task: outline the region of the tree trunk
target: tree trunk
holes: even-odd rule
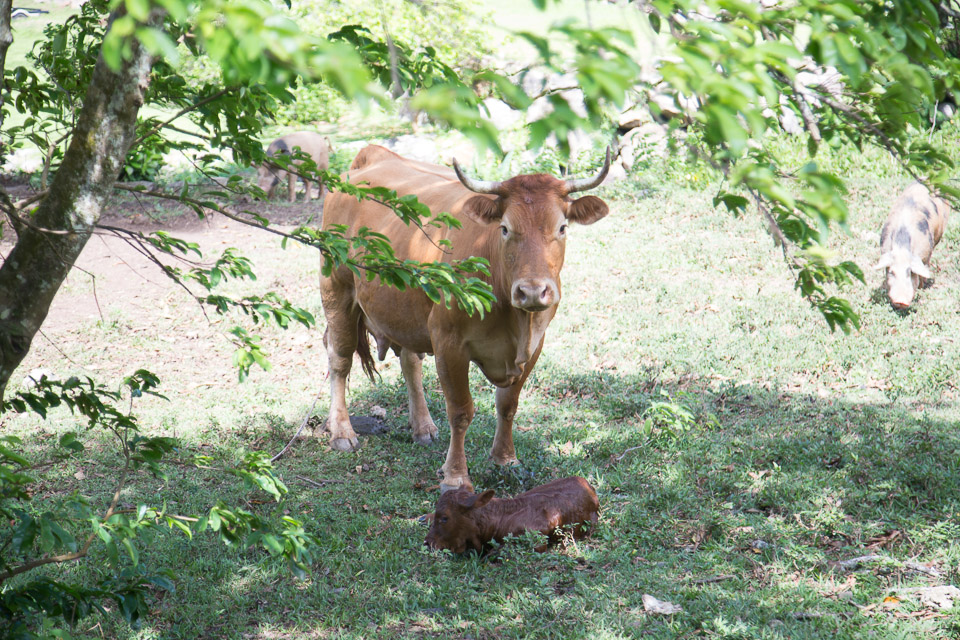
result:
[[[2,110],[4,97],[6,93],[4,78],[6,54],[13,41],[11,28],[12,0],[0,0],[0,131],[2,128],[4,119]],[[5,156],[2,140],[0,143],[0,162],[2,162]]]
[[[135,136],[136,119],[148,82],[153,57],[136,41],[132,41],[130,56],[118,70],[112,70],[101,56],[98,60],[69,146],[59,169],[51,182],[49,193],[21,228],[18,241],[0,268],[0,399],[13,372],[27,354],[33,338],[42,325],[54,297],[90,236],[100,217],[104,203],[110,194]]]

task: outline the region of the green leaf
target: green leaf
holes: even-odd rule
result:
[[[72,432],[68,432],[61,436],[59,440],[60,446],[75,452],[83,451],[85,447],[82,443],[77,440],[76,434]]]

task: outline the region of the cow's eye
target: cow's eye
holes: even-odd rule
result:
[[[567,230],[567,225],[565,224],[563,225],[561,225],[559,229],[559,234],[564,236]]]
[[[439,519],[439,522],[442,523],[446,523],[448,520],[449,519],[445,516],[441,516]]]
[[[506,226],[502,225],[501,224],[500,229],[501,233],[503,237],[507,237],[509,235],[509,231]]]

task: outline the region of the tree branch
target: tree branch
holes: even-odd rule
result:
[[[11,578],[48,564],[58,564],[77,560],[86,556],[93,541],[98,537],[95,531],[87,537],[82,548],[75,552],[40,558],[29,561],[13,569],[0,573],[0,584]],[[125,465],[109,506],[100,522],[105,523],[115,513],[115,509],[119,501],[121,493],[126,484],[131,462],[128,448],[126,442],[121,438],[125,459]]]
[[[130,147],[135,148],[145,140],[157,132],[164,127],[170,124],[185,114],[197,109],[218,99],[224,95],[234,90],[231,86],[221,90],[196,103],[182,109],[166,120],[158,124],[149,131],[136,139]]]

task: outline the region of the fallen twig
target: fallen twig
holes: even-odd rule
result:
[[[299,475],[295,475],[294,477],[310,484],[321,488],[328,484],[343,484],[343,481],[339,480],[328,479],[324,479],[319,482]]]
[[[938,578],[942,576],[942,572],[935,567],[927,566],[917,562],[908,561],[903,563],[907,569],[934,577]]]
[[[874,554],[857,557],[843,561],[838,561],[835,566],[840,569],[847,571],[851,571],[857,569],[862,565],[887,560],[888,557]]]
[[[283,449],[277,454],[271,458],[271,463],[273,463],[285,454],[285,453],[300,434],[308,422],[313,412],[313,410],[323,390],[319,390],[310,408],[307,412],[299,428]]]
[[[790,614],[794,619],[798,620],[817,619],[827,617],[851,618],[852,613],[846,612],[794,612]]]
[[[732,575],[720,575],[716,576],[707,578],[702,578],[690,580],[690,583],[698,585],[704,584],[716,583],[732,579],[736,576]]]
[[[902,562],[884,555],[870,554],[836,562],[834,566],[839,569],[846,571],[855,571],[863,565],[877,563],[886,561],[891,563],[900,565],[906,569],[912,571],[935,577],[941,577],[942,573],[939,569],[913,561],[908,561]]]

